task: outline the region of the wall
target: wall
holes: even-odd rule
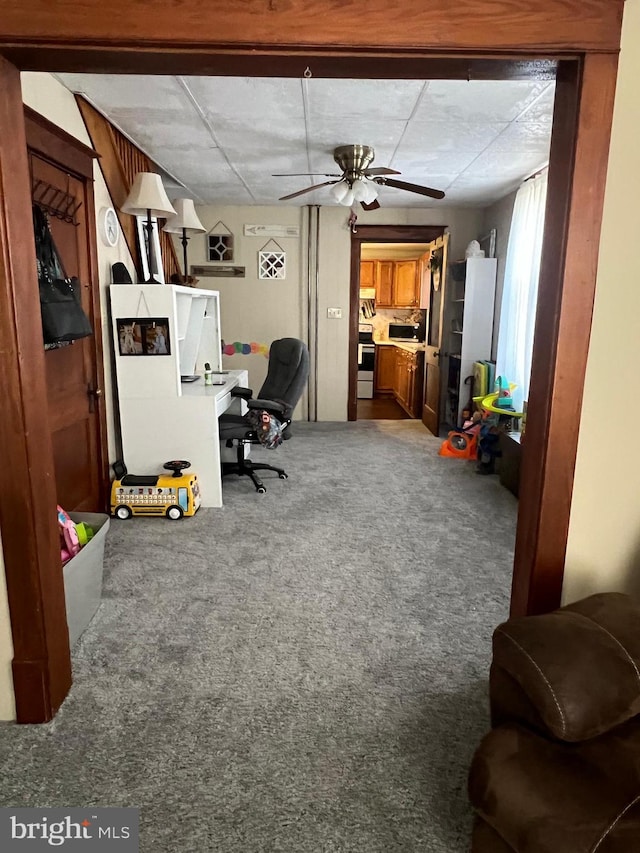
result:
[[[318,281],[317,292],[315,273],[309,283],[307,275],[307,232],[308,208],[282,206],[256,207],[230,206],[198,206],[198,214],[207,231],[221,221],[234,235],[235,265],[246,266],[245,278],[201,278],[198,286],[216,289],[221,292],[221,322],[225,342],[269,343],[276,337],[287,335],[307,337],[309,298],[312,310],[312,371],[317,362],[317,419],[321,421],[343,421],[347,419],[351,233],[347,221],[350,209],[342,207],[321,207],[319,212]],[[371,224],[446,225],[451,231],[451,258],[462,257],[468,241],[479,236],[482,223],[482,211],[477,209],[427,208],[396,209],[385,207],[378,210],[358,213],[358,222]],[[243,224],[282,225],[300,225],[300,238],[278,238],[278,242],[287,253],[287,278],[282,281],[262,281],[257,277],[257,253],[267,242],[265,238],[244,237]],[[266,374],[266,361],[262,355],[234,355],[223,358],[225,368],[247,368],[251,387],[259,388]],[[206,263],[206,237],[198,235],[189,242],[189,266]],[[327,319],[328,307],[342,308],[342,320]],[[296,411],[296,417],[306,417],[307,402],[305,397]],[[317,349],[313,343],[317,310]],[[315,237],[315,227],[311,227],[312,243]]]
[[[13,654],[13,648],[7,596],[5,573],[2,551],[0,546],[0,721],[14,720],[16,716],[11,665]]]
[[[566,603],[597,591],[612,590],[627,591],[640,598],[640,460],[635,443],[640,414],[638,383],[640,328],[640,256],[638,252],[638,234],[640,230],[640,209],[637,202],[638,175],[640,171],[640,148],[637,143],[638,109],[637,82],[640,77],[640,0],[627,0],[625,5],[621,55],[607,183],[596,296],[582,413],[566,562],[563,598]]]
[[[188,265],[230,266],[245,266],[245,277],[200,277],[198,287],[220,291],[221,329],[225,343],[256,343],[268,346],[275,339],[282,337],[297,337],[307,340],[306,222],[307,209],[303,207],[280,206],[198,206],[198,216],[208,232],[221,221],[234,236],[234,260],[216,264],[208,261],[206,234],[197,234],[191,237],[188,247]],[[263,248],[279,250],[267,237],[243,236],[244,224],[263,225],[291,225],[300,227],[300,238],[280,237],[276,241],[286,253],[285,280],[258,278],[258,253]],[[228,369],[248,369],[249,385],[257,392],[266,378],[268,361],[262,353],[243,354],[223,355],[223,368]],[[306,419],[307,399],[305,393],[296,410],[294,417]],[[176,247],[181,258],[183,249],[176,239]]]
[[[497,232],[496,237],[496,248],[497,268],[494,316],[492,348],[492,360],[496,360],[501,305],[504,281],[508,240],[516,194],[515,191],[498,201],[485,210],[483,222],[483,234],[488,234],[491,229],[495,228]]]
[[[348,389],[349,288],[350,284],[350,256],[351,236],[347,222],[349,210],[343,207],[322,207],[320,217],[318,319],[318,420],[327,421],[346,420]],[[383,207],[374,211],[362,211],[358,213],[358,223],[367,224],[440,225],[448,227],[450,234],[449,258],[461,258],[469,241],[479,236],[482,223],[482,211],[475,209],[456,209],[443,206],[432,208],[397,208]],[[326,320],[328,307],[342,307],[343,320]]]

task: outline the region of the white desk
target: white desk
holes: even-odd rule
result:
[[[226,411],[239,414],[247,408],[243,400],[231,397],[231,389],[237,385],[246,386],[248,381],[247,370],[239,370],[213,378],[226,381],[223,386],[205,386],[203,377],[192,383],[183,383],[181,396],[159,400],[149,396],[129,397],[126,406],[121,406],[121,427],[125,461],[130,474],[153,474],[161,471],[164,462],[174,459],[185,459],[191,462],[191,469],[199,476],[203,507],[222,507],[221,462],[218,417]]]

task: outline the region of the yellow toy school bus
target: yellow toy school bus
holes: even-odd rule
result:
[[[172,475],[129,475],[123,462],[113,465],[117,478],[113,481],[111,493],[111,514],[119,519],[127,519],[133,516],[163,516],[172,520],[178,520],[185,516],[193,516],[199,507],[201,500],[197,475],[193,473],[183,474],[182,469],[189,467],[190,463],[182,460],[166,462],[163,467],[173,471]]]

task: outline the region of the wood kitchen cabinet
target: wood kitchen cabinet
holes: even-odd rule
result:
[[[383,346],[377,345],[375,352],[374,381],[374,395],[387,396],[393,395],[396,381],[396,361],[397,355],[400,351],[396,346]]]
[[[416,307],[420,305],[421,283],[419,274],[419,264],[417,260],[404,260],[400,261],[386,260],[365,260],[360,263],[360,287],[375,287],[376,294],[375,299],[377,307],[384,308]]]
[[[420,418],[422,405],[424,358],[424,352],[411,352],[392,345],[377,345],[376,350],[376,355],[374,377],[374,396],[393,396],[406,412],[413,418]]]
[[[396,364],[396,384],[394,390],[396,400],[412,418],[420,417],[422,401],[424,354],[420,352],[411,352],[399,349]]]
[[[365,260],[360,262],[360,280],[359,284],[360,288],[371,288],[375,287],[375,267],[376,261],[372,260]]]
[[[415,307],[419,305],[420,301],[420,284],[418,278],[418,260],[408,260],[406,261],[399,261],[394,263],[393,284],[393,305],[396,307]]]

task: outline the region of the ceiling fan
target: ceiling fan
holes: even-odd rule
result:
[[[340,146],[334,149],[333,156],[342,173],[324,173],[325,177],[336,179],[312,185],[296,192],[283,196],[278,200],[288,200],[325,186],[332,186],[331,192],[336,202],[350,207],[355,201],[359,201],[365,210],[372,210],[380,207],[377,197],[377,186],[388,186],[442,200],[445,195],[443,191],[391,178],[390,175],[397,175],[401,173],[388,167],[370,167],[375,155],[374,149],[369,146],[356,144]],[[273,174],[274,177],[311,176],[318,173]]]

